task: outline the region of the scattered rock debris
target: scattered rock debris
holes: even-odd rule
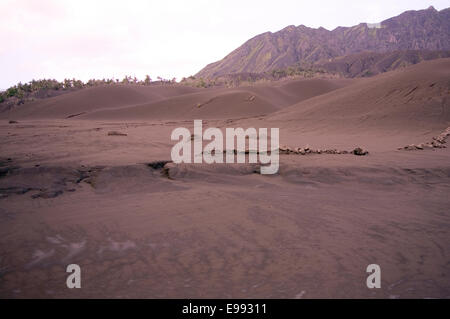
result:
[[[352,154],[356,155],[361,156],[367,155],[369,152],[359,147],[358,147],[351,151],[344,150],[330,149],[311,149],[308,144],[307,146],[303,148],[297,147],[299,148],[292,148],[288,146],[281,146],[279,149],[279,153],[282,154],[295,154],[299,155],[316,154]]]
[[[301,148],[292,148],[288,146],[280,146],[279,149],[279,154],[292,155],[296,155],[319,154],[352,154],[362,156],[369,154],[368,151],[358,147],[353,150],[349,151],[345,150],[329,149],[312,149],[308,146]],[[242,152],[236,149],[232,149],[230,150],[212,150],[209,154],[222,153],[231,153],[236,154],[240,153],[249,154],[251,153],[256,154],[264,154],[269,153],[272,151],[264,152],[260,152],[257,150],[246,149]],[[202,152],[203,155],[206,152]]]
[[[403,147],[399,147],[398,150],[420,150],[438,148],[446,148],[446,140],[449,135],[450,137],[450,127],[449,127],[441,133],[441,134],[436,137],[433,137],[431,141],[419,144],[411,144]]]

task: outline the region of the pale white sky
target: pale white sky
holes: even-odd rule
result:
[[[160,0],[156,1],[72,0],[0,0],[0,90],[20,82],[27,82],[33,79],[74,77],[85,81],[91,78],[116,77],[122,79],[125,74],[142,78],[148,73],[154,80],[158,76],[168,78],[188,76],[194,74],[207,64],[220,59],[250,38],[267,31],[275,32],[289,25],[304,25],[315,28],[322,26],[330,30],[338,26],[350,26],[363,22],[379,22],[407,10],[424,9],[432,5],[438,10],[449,7],[450,1],[392,0],[311,1],[291,0],[277,0],[273,1],[259,0]]]

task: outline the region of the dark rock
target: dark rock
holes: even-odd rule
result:
[[[359,147],[358,147],[354,149],[353,152],[354,155],[363,156],[368,154],[368,151],[366,151]]]
[[[117,131],[109,131],[108,134],[108,136],[127,136],[127,134],[126,133],[122,133]]]
[[[155,161],[147,164],[147,166],[151,167],[151,168],[156,170],[158,169],[162,169],[167,163],[171,163],[173,161],[166,160],[162,160],[164,161]]]

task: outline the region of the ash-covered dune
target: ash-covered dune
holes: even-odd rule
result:
[[[105,120],[112,119],[175,119],[214,118],[218,119],[247,117],[271,113],[281,108],[318,95],[323,94],[350,84],[353,80],[339,79],[300,79],[239,88],[214,88],[204,89],[173,85],[165,85],[145,87],[123,85],[91,88],[19,106],[8,112],[0,114],[1,118],[16,119],[63,119],[68,118],[97,119]]]
[[[362,132],[369,129],[398,129],[414,131],[419,130],[441,130],[446,128],[450,122],[450,58],[423,62],[400,70],[379,75],[369,79],[362,79],[347,87],[309,99],[284,109],[267,117],[267,119],[279,121],[291,127],[301,125],[310,129],[319,129],[339,131],[351,131],[358,130]]]
[[[180,95],[199,91],[200,89],[191,87],[162,85],[148,86],[126,85],[112,85],[108,86],[88,88],[46,99],[20,105],[8,112],[0,113],[0,117],[7,118],[7,117],[37,119],[38,118],[59,119],[75,117],[101,109],[112,109],[120,107],[152,102]]]

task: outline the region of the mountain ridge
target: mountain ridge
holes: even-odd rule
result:
[[[401,50],[450,50],[450,8],[438,11],[432,7],[424,10],[413,11],[415,10],[406,11],[399,15],[385,20],[377,24],[363,23],[350,27],[338,27],[330,31],[322,27],[315,29],[300,25],[296,27],[292,25],[286,27],[276,32],[265,32],[250,39],[226,56],[221,60],[209,64],[197,73],[196,77],[212,78],[221,75],[246,72],[253,72],[260,73],[304,63],[310,64],[364,51],[371,51],[379,53]]]

